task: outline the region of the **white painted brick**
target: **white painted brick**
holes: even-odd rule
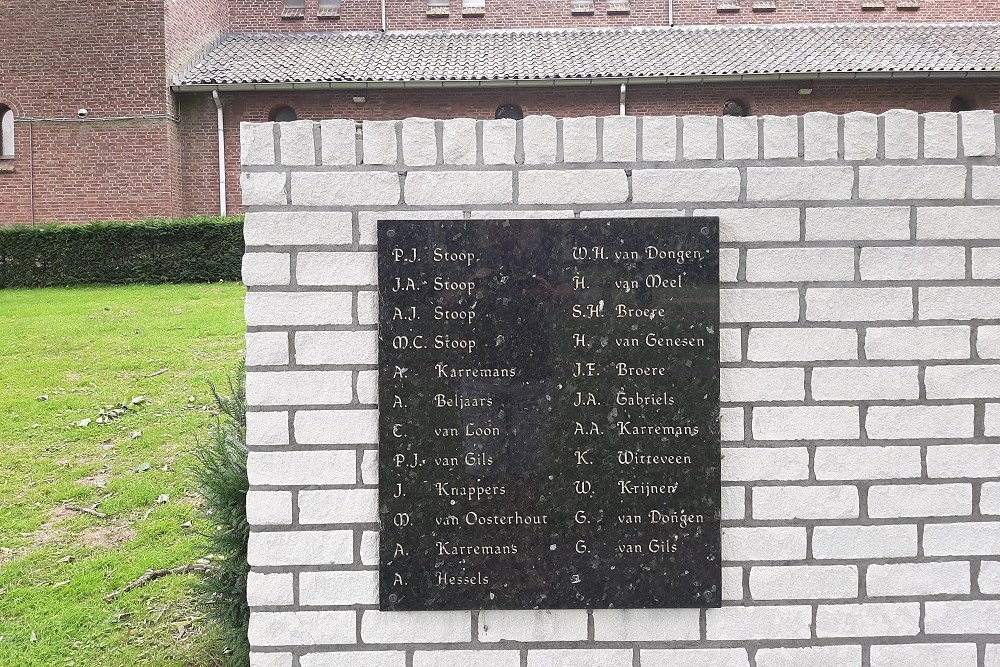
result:
[[[970,357],[970,327],[960,326],[920,326],[914,327],[868,328],[866,332],[865,351],[867,359],[905,360],[930,359],[965,359]]]
[[[248,443],[251,447],[256,446],[268,446],[289,444],[288,412],[247,412],[247,433]]]
[[[352,216],[350,212],[315,212],[300,211],[296,212],[251,212],[246,214],[244,225],[245,243],[250,246],[287,245],[315,245],[324,244],[333,245],[350,244],[353,239],[353,231]]]
[[[400,195],[399,177],[396,173],[371,171],[360,172],[340,171],[324,171],[322,172],[293,172],[291,176],[291,203],[295,205],[330,206],[349,206],[353,207],[383,205],[395,205],[399,203]]]
[[[996,134],[993,110],[976,110],[960,112],[962,141],[965,156],[996,156]]]
[[[980,572],[978,581],[980,592],[990,595],[995,595],[1000,594],[1000,562],[996,561],[982,561],[980,568]]]
[[[744,600],[743,581],[743,568],[739,567],[722,567],[722,600],[727,601]]]
[[[1000,616],[1000,600],[977,601],[929,601],[925,603],[925,626],[927,634],[997,634],[997,620]]]
[[[774,248],[772,249],[751,249],[747,251],[746,281],[751,282],[793,282],[816,281],[850,281],[854,279],[854,250],[850,248]]]
[[[292,573],[264,574],[250,571],[247,578],[247,593],[248,603],[251,607],[277,605],[290,605],[294,603],[293,577]]]
[[[1000,482],[987,482],[982,485],[980,503],[980,512],[985,515],[1000,515]],[[991,462],[993,466],[996,462]]]
[[[250,484],[257,486],[263,485],[280,486],[299,486],[329,484],[354,484],[356,480],[356,453],[352,450],[311,450],[307,451],[285,451],[249,452],[247,464]]]
[[[514,164],[515,160],[516,130],[517,122],[512,119],[483,120],[483,161],[485,165]]]
[[[800,560],[806,558],[806,529],[801,527],[727,527],[722,527],[722,554],[724,562],[741,561],[779,561]]]
[[[596,118],[592,116],[575,118],[567,118],[562,120],[563,136],[563,161],[567,163],[582,162],[595,162],[597,157],[597,141]]]
[[[844,240],[855,241],[878,240],[906,240],[910,238],[910,207],[839,207],[807,208],[805,216],[805,240]]]
[[[925,382],[928,399],[961,398],[1000,398],[1000,365],[948,365],[946,366],[931,366],[926,369]]]
[[[914,111],[899,109],[893,109],[882,114],[884,125],[884,147],[886,159],[915,159],[918,155],[918,114]]]
[[[919,166],[860,166],[859,171],[859,197],[863,200],[878,200],[935,199],[939,200],[964,198],[966,187],[966,169],[964,165],[923,165]]]
[[[550,164],[556,162],[557,149],[556,142],[556,119],[551,116],[527,116],[521,121],[523,137],[524,159],[524,164]]]
[[[406,653],[402,651],[338,651],[336,652],[320,652],[304,654],[300,659],[300,667],[405,667],[406,661]]]
[[[740,175],[738,169],[730,167],[711,169],[635,169],[632,174],[633,201],[637,203],[708,202],[737,201],[740,193]]]
[[[902,517],[949,516],[967,516],[972,513],[972,484],[895,484],[891,486],[873,486],[868,492],[868,516],[874,519],[882,519]]]
[[[939,665],[951,667],[977,667],[977,648],[975,644],[913,644],[911,645],[876,645],[871,647],[870,667],[911,667],[915,665]]]
[[[350,371],[281,371],[279,372],[248,372],[246,380],[246,392],[248,403],[259,406],[280,405],[345,404],[352,401],[352,375]]]
[[[773,648],[759,649],[756,654],[756,667],[862,667],[862,648],[858,646],[810,646],[799,648]]]
[[[720,282],[737,282],[740,261],[739,254],[739,249],[733,248],[721,248],[719,258],[719,268]]]
[[[761,118],[763,129],[763,155],[764,159],[798,157],[798,119],[794,116],[782,117],[766,115]]]
[[[751,597],[756,600],[788,600],[857,598],[859,591],[859,579],[857,565],[811,565],[809,566],[756,566],[750,569],[749,588]]]
[[[273,136],[274,123],[256,123],[240,122],[240,161],[242,165],[275,165],[275,156]]]
[[[738,408],[724,407],[720,409],[720,424],[721,440],[727,442],[744,440],[744,411],[742,407]]]
[[[766,241],[799,241],[800,234],[799,211],[794,208],[732,208],[728,209],[695,209],[694,216],[716,216],[720,218],[720,240],[724,243]]]
[[[806,290],[806,320],[819,321],[910,320],[913,316],[912,290],[908,287],[852,288],[814,288]]]
[[[320,121],[321,135],[321,159],[323,165],[355,165],[357,161],[357,129],[355,121],[348,119],[331,119]]]
[[[359,403],[369,405],[373,405],[378,403],[378,370],[370,370],[368,371],[359,371],[356,383],[356,392]]]
[[[361,473],[361,483],[367,485],[378,485],[378,469],[379,463],[378,450],[369,449],[362,452]]]
[[[551,219],[562,219],[574,217],[574,211],[570,209],[508,209],[504,210],[477,210],[471,211],[471,219],[478,220],[502,220],[524,218]],[[630,215],[623,215],[622,217],[633,217]],[[606,217],[604,216],[590,216],[593,217]]]
[[[991,199],[995,199],[1000,198],[1000,168],[993,166],[972,166],[972,196],[974,200]]]
[[[628,183],[624,169],[602,169],[600,170],[522,171],[519,176],[519,188],[518,203],[525,204],[605,204],[624,203],[628,198]]]
[[[348,564],[353,561],[353,531],[347,530],[330,531],[250,532],[248,544],[248,562],[251,567],[276,567],[298,565],[327,565]]]
[[[276,612],[254,612],[250,618],[248,635],[251,646],[258,647],[327,644],[354,644],[356,612],[352,611],[298,611]]]
[[[295,333],[295,343],[296,363],[303,365],[340,364],[376,364],[378,356],[378,344],[377,331],[303,331]]]
[[[378,324],[378,291],[359,291],[357,295],[357,309],[358,323],[363,325],[368,324]]]
[[[957,158],[957,115],[949,112],[932,112],[922,114],[924,121],[924,144],[923,155],[927,158]]]
[[[985,406],[984,431],[984,435],[989,436],[996,436],[1000,435],[1000,404],[993,403],[989,403]]]
[[[973,436],[973,422],[974,410],[972,405],[952,405],[946,406],[928,405],[918,406],[873,406],[869,408],[866,421],[866,431],[870,439],[968,438]]]
[[[731,362],[738,362],[742,360],[742,334],[740,329],[732,328],[720,329],[720,362],[724,363]]]
[[[807,449],[796,447],[782,447],[778,448],[723,448],[722,463],[722,478],[724,482],[764,480],[794,480],[807,479],[809,472],[809,454]]]
[[[758,119],[753,117],[722,116],[724,140],[723,153],[725,160],[750,159],[757,159],[759,154],[758,141]]]
[[[252,491],[247,492],[246,501],[247,522],[251,525],[257,526],[266,525],[288,525],[292,523],[292,496],[290,492],[284,491]]]
[[[752,431],[755,440],[829,440],[856,439],[859,435],[859,412],[856,406],[790,406],[788,407],[754,407],[752,415]]]
[[[993,319],[1000,318],[1000,287],[920,287],[919,292],[919,319]]]
[[[866,589],[869,596],[877,597],[900,596],[928,596],[948,594],[961,595],[969,594],[971,590],[971,574],[969,562],[937,562],[928,563],[872,564],[868,566],[866,577]]]
[[[976,445],[958,445],[932,446],[927,448],[927,468],[928,476],[932,478],[984,478],[993,477],[1000,478],[1000,445],[994,444],[980,444]]]
[[[294,420],[294,425],[297,442],[304,444],[377,444],[378,420],[377,410],[311,410],[296,412]]]
[[[271,325],[286,326],[351,324],[352,297],[350,293],[342,292],[298,292],[294,293],[274,292],[251,292],[246,295],[245,308],[245,318],[248,326],[266,326]]]
[[[717,158],[718,144],[718,118],[709,116],[684,116],[682,120],[683,156],[685,160],[713,160]]]
[[[304,524],[369,523],[378,521],[378,491],[373,489],[338,489],[336,490],[305,490],[298,493],[299,522]]]
[[[379,535],[378,531],[363,531],[360,549],[360,557],[362,565],[379,565]]]
[[[974,279],[1000,279],[1000,248],[992,247],[994,248],[973,248],[972,253],[972,275]]]
[[[336,571],[302,572],[299,576],[299,603],[304,606],[323,605],[377,604],[378,600],[378,570],[365,570],[363,571]]]
[[[368,644],[385,643],[443,643],[470,642],[472,637],[470,615],[468,611],[383,612],[374,610],[364,610],[361,623],[361,641]]]
[[[640,653],[640,660],[643,667],[749,667],[749,661],[746,649],[740,648],[692,649],[651,649],[641,648]]]
[[[1000,644],[986,645],[985,667],[1000,667]]]
[[[314,121],[306,120],[298,120],[289,122],[282,122],[277,124],[280,134],[280,147],[281,165],[316,165],[316,159],[314,129],[316,125]]]
[[[285,205],[287,201],[286,183],[285,174],[281,172],[257,172],[249,173],[245,172],[240,174],[240,187],[242,195],[242,202],[244,206],[268,205]]]
[[[825,112],[809,112],[804,115],[804,159],[808,161],[813,160],[832,160],[838,158],[838,116],[834,114]]]
[[[752,511],[754,519],[769,520],[796,519],[832,519],[855,518],[859,517],[859,498],[858,489],[853,486],[794,486],[772,487],[754,487],[752,495]]]
[[[941,207],[917,207],[917,239],[1000,239],[1000,206],[945,206]]]
[[[377,285],[377,254],[373,252],[354,252],[303,252],[297,256],[296,278],[299,285],[310,286]]]
[[[1000,555],[1000,522],[975,522],[971,523],[927,524],[924,529],[923,545],[925,556],[975,556],[979,555],[992,556]]]
[[[720,393],[722,402],[765,402],[770,401],[801,400],[805,399],[804,370],[800,368],[722,368],[720,380]]]
[[[479,613],[478,638],[480,642],[516,641],[520,642],[539,641],[578,641],[587,639],[587,614],[585,610],[484,610]]]
[[[860,270],[862,280],[938,280],[961,279],[965,277],[965,249],[960,247],[869,247],[861,249]]]
[[[920,603],[913,603],[876,603],[829,605],[820,605],[817,610],[816,636],[821,637],[916,636],[919,632]]]
[[[584,210],[580,211],[579,217],[584,219],[603,218],[630,218],[634,217],[638,218],[653,217],[676,217],[685,216],[684,209],[650,209],[646,208],[642,209],[637,209],[625,208],[627,209]]]
[[[883,525],[874,526],[818,526],[814,528],[812,549],[814,559],[864,559],[913,557],[917,556],[917,525]]]
[[[766,288],[762,289],[720,289],[720,300],[721,322],[726,323],[765,322],[794,322],[799,320],[799,293],[797,289],[785,289]]]
[[[472,204],[481,205],[513,203],[512,173],[508,172],[454,172],[442,171],[440,172],[410,172],[406,175],[405,186],[405,202],[410,205],[439,205]]]
[[[252,652],[250,655],[250,667],[292,667],[294,657],[292,653],[270,653]]]
[[[739,520],[745,518],[745,489],[741,486],[723,486],[721,496],[721,512],[723,520]]]
[[[389,164],[393,165],[397,163],[397,144],[396,135],[397,121],[364,121],[362,125],[363,143],[363,164]]]
[[[443,159],[445,164],[466,165],[476,164],[477,158],[477,121],[470,118],[456,118],[443,121]]]
[[[812,609],[808,606],[761,606],[743,607],[734,606],[706,610],[706,634],[708,640],[799,639],[808,639],[811,634],[809,626],[812,618]]]
[[[608,116],[603,119],[603,162],[635,162],[637,155],[637,137],[636,116]],[[564,138],[564,151],[565,149],[565,136]]]
[[[435,125],[435,120],[420,118],[408,118],[402,121],[402,151],[404,164],[411,166],[425,166],[437,164],[437,151]]]
[[[650,116],[642,118],[643,153],[641,158],[645,161],[672,161],[676,159],[677,120],[675,116],[657,117]]]
[[[468,650],[446,651],[426,651],[416,650],[413,655],[413,667],[468,667],[472,666],[489,667],[520,667],[520,650]]]
[[[844,159],[849,160],[867,160],[876,158],[878,142],[877,116],[866,112],[851,112],[844,115]]]
[[[912,478],[922,476],[920,447],[905,446],[887,447],[839,447],[817,447],[815,455],[815,475],[818,480],[846,480]]]
[[[842,360],[858,358],[858,333],[853,329],[819,328],[753,328],[749,330],[747,355],[748,360],[761,362],[784,361]]]
[[[465,216],[461,210],[390,210],[386,211],[362,211],[358,212],[360,245],[375,245],[377,240],[377,220],[426,220],[430,219],[443,220],[461,219]]]
[[[895,366],[893,367],[830,367],[814,369],[811,382],[813,400],[824,401],[842,401],[908,399],[919,399],[918,367],[914,366]]]
[[[533,649],[528,651],[527,658],[527,667],[632,667],[632,649],[605,649],[575,648],[573,649]]]
[[[814,166],[810,167],[747,167],[747,191],[746,196],[748,201],[850,200],[854,181],[854,172],[851,167],[833,166]]]
[[[288,348],[288,334],[284,332],[264,332],[260,333],[246,333],[246,362],[247,366],[270,365],[282,365],[287,364],[289,359]]]

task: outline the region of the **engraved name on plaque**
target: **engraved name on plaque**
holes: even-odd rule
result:
[[[657,219],[388,221],[378,222],[380,397],[380,609],[385,610],[707,607],[721,604],[718,218],[661,218]]]

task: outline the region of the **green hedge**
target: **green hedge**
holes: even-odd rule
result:
[[[172,220],[151,220],[123,223],[102,222],[80,225],[17,226],[0,229],[0,287],[36,287],[61,285],[208,282],[223,280],[239,280],[244,249],[242,216],[232,217],[196,217]]]

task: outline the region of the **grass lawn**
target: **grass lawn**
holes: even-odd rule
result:
[[[6,667],[123,666],[201,667],[215,665],[222,648],[205,626],[191,587],[195,575],[165,577],[107,603],[102,599],[151,569],[186,565],[206,556],[203,536],[211,527],[199,517],[199,500],[189,484],[195,442],[206,437],[213,412],[208,380],[224,385],[227,374],[238,366],[243,346],[242,284],[0,290],[0,664]],[[125,403],[129,410],[106,423],[98,423],[101,412]],[[95,508],[108,516],[102,519],[67,507]]]

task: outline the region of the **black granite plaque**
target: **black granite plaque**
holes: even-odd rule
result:
[[[720,605],[720,506],[718,218],[603,219],[599,220],[383,221],[378,223],[380,314],[380,608],[384,610],[701,607]]]

